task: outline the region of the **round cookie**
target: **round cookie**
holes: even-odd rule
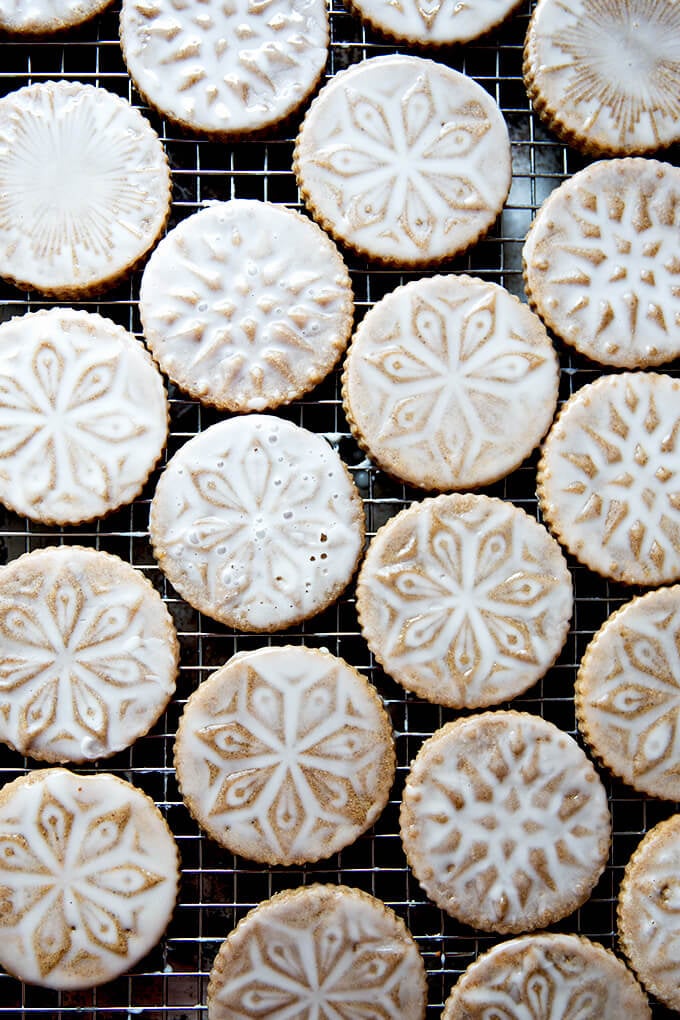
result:
[[[383,297],[364,317],[350,345],[343,375],[343,405],[351,429],[360,446],[379,467],[408,484],[435,491],[472,488],[495,481],[516,469],[538,444],[551,424],[557,403],[559,368],[554,348],[539,318],[501,286],[468,276],[435,276],[408,283]]]
[[[233,852],[249,859],[272,864],[300,864],[326,858],[353,842],[375,822],[386,805],[396,769],[391,722],[376,691],[358,671],[329,653],[299,646],[265,647],[237,655],[203,682],[188,700],[176,735],[175,764],[180,791],[193,817],[211,837]]]
[[[680,7],[672,0],[573,0],[568,4],[558,0],[539,0],[531,19],[525,42],[523,74],[528,95],[536,111],[561,140],[587,153],[598,155],[624,155],[643,154],[680,141]]]
[[[424,965],[416,944],[402,920],[380,900],[349,886],[313,885],[280,893],[249,912],[225,940],[215,960],[208,985],[208,1020],[255,1020],[265,1015],[271,1020],[293,1017],[305,1020],[323,1016],[398,1018],[402,1020],[425,1020],[427,993]]]
[[[551,668],[565,641],[572,612],[572,584],[567,565],[558,545],[545,528],[520,509],[503,500],[472,494],[453,494],[414,504],[381,526],[369,547],[357,580],[357,610],[364,639],[385,670],[405,688],[433,702],[457,708],[481,707],[507,700],[526,690]]]
[[[81,762],[109,756],[129,746],[155,723],[164,710],[175,689],[179,650],[173,622],[161,599],[144,575],[122,560],[104,552],[73,546],[48,547],[26,554],[0,570],[0,738],[22,754],[50,762]]]
[[[604,869],[609,851],[611,824],[605,791],[591,763],[571,737],[540,717],[518,712],[494,711],[450,722],[423,743],[407,777],[400,816],[402,843],[411,868],[430,899],[456,919],[486,932],[513,933],[541,928],[573,912],[586,901]]]
[[[398,4],[387,0],[352,0],[349,7],[374,29],[396,39],[419,45],[440,46],[468,42],[485,34],[505,20],[519,5],[520,0],[476,0],[472,3],[462,3],[457,0],[402,0]]]
[[[547,524],[562,544],[585,565],[604,576],[627,584],[658,585],[680,579],[680,413],[680,381],[667,375],[639,372],[605,376],[581,388],[568,399],[545,440],[538,468],[537,489],[540,506]]]
[[[188,441],[168,463],[151,502],[150,535],[157,561],[175,588],[191,605],[215,619],[242,630],[264,632],[286,628],[321,611],[339,596],[353,576],[363,548],[365,530],[362,500],[345,465],[324,438],[274,416],[252,415],[220,422]]]
[[[185,219],[162,240],[146,266],[140,290],[140,313],[147,343],[163,371],[186,392],[203,401],[234,412],[260,410],[291,402],[312,388],[331,371],[345,347],[352,327],[353,299],[349,275],[338,250],[317,225],[297,212],[270,203],[239,199],[215,204]]]
[[[509,940],[495,946],[475,960],[460,978],[447,1000],[440,1020],[548,1020],[548,1016],[561,1020],[573,1017],[587,1017],[599,1020],[619,1020],[623,1016],[633,1020],[651,1020],[651,1011],[644,993],[626,966],[611,951],[585,938],[569,934],[539,933]]]
[[[542,205],[528,233],[523,252],[525,288],[532,307],[558,336],[588,357],[603,364],[629,368],[655,366],[680,356],[680,258],[676,250],[680,224],[680,168],[650,159],[630,158],[593,163],[560,185]]]
[[[493,225],[507,197],[511,181],[510,145],[506,125],[495,101],[477,82],[442,64],[418,57],[396,54],[367,59],[335,75],[311,104],[297,138],[293,167],[304,202],[323,228],[360,256],[383,263],[408,266],[429,265],[450,258],[474,244]]]
[[[100,517],[137,498],[165,447],[168,425],[168,403],[162,378],[142,344],[123,328],[97,314],[66,308],[54,308],[18,316],[0,325],[0,501],[17,513],[47,524],[74,524]]]
[[[126,101],[102,88],[76,82],[50,81],[27,86],[0,99],[0,121],[4,127],[0,136],[0,275],[22,289],[35,289],[60,300],[75,299],[103,292],[128,274],[154,244],[165,226],[170,208],[170,173],[162,143],[145,118]]]
[[[80,777],[64,769],[36,770],[5,785],[0,792],[0,877],[3,936],[0,942],[0,965],[23,981],[55,989],[88,988],[109,981],[129,970],[158,943],[173,913],[177,894],[179,861],[177,847],[168,826],[152,800],[132,785],[106,772]]]
[[[29,0],[0,0],[0,29],[15,34],[44,34],[59,31],[79,24],[95,16],[109,5],[110,0]]]
[[[326,66],[329,36],[329,23],[325,0],[269,0],[265,3],[253,3],[248,0],[203,4],[200,8],[167,0],[123,0],[120,21],[120,39],[125,63],[138,91],[161,113],[189,130],[223,138],[265,129],[293,113],[314,90]]]

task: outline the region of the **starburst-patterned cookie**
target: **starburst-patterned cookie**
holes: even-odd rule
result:
[[[582,562],[602,575],[628,584],[657,585],[672,582],[680,577],[680,380],[661,374],[636,372],[605,376],[577,391],[565,404],[544,443],[537,478],[537,491],[544,518],[558,539]]]
[[[466,42],[475,39],[496,27],[519,5],[520,0],[469,0],[465,3],[458,0],[351,0],[350,7],[375,29],[396,39],[422,45],[440,46]]]
[[[88,988],[111,980],[128,970],[154,947],[161,937],[174,910],[178,883],[178,852],[173,836],[153,801],[132,785],[108,773],[78,777],[65,769],[38,770],[5,785],[0,792],[0,962],[8,972],[27,982],[57,989]]]
[[[0,0],[0,28],[13,34],[45,34],[62,30],[81,23],[93,17],[109,5],[110,0]]]
[[[442,64],[423,58],[396,54],[367,59],[334,76],[311,105],[298,136],[294,158],[294,169],[301,193],[311,213],[330,234],[363,257],[386,263],[404,265],[429,265],[451,257],[475,243],[494,223],[505,201],[511,181],[510,145],[506,125],[496,103],[478,83]]]
[[[539,0],[529,25],[524,52],[524,79],[530,100],[548,127],[567,143],[594,155],[636,155],[656,150],[680,139],[680,6],[673,0]]]

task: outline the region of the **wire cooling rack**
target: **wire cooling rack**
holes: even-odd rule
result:
[[[438,1017],[450,989],[469,962],[498,940],[458,924],[429,902],[407,868],[398,833],[399,797],[409,763],[426,737],[455,714],[406,694],[378,668],[359,633],[352,588],[333,607],[301,627],[270,637],[240,635],[207,619],[180,600],[164,580],[151,555],[147,529],[149,502],[159,473],[154,474],[140,499],[102,522],[80,527],[50,528],[30,524],[10,512],[0,511],[0,562],[46,545],[77,543],[116,553],[142,571],[161,592],[174,618],[182,647],[177,695],[158,725],[132,748],[100,765],[139,786],[155,799],[177,838],[183,864],[179,903],[164,940],[128,975],[92,991],[57,993],[26,986],[0,972],[0,1019],[25,1020],[36,1017],[114,1020],[141,1015],[151,1020],[185,1020],[205,1016],[206,987],[212,961],[224,937],[250,908],[279,890],[317,881],[354,885],[383,899],[403,917],[418,942],[429,976],[428,1020]],[[383,695],[396,731],[398,775],[389,803],[375,828],[330,860],[299,868],[269,868],[234,857],[204,836],[181,803],[172,764],[173,738],[184,702],[200,681],[237,651],[285,641],[327,648],[365,672]],[[211,199],[256,198],[300,208],[291,162],[296,123],[264,140],[219,144],[186,136],[144,107],[129,81],[118,44],[118,9],[114,6],[86,26],[29,45],[0,36],[0,95],[35,81],[64,78],[90,82],[123,96],[142,108],[165,143],[173,173],[174,195],[172,226]],[[513,142],[513,184],[507,204],[493,232],[467,255],[447,264],[443,271],[474,273],[523,296],[520,259],[523,239],[539,204],[561,181],[584,165],[584,158],[557,143],[532,113],[521,79],[522,46],[532,5],[526,0],[508,23],[478,43],[440,51],[436,57],[475,78],[501,105]],[[591,636],[611,612],[636,592],[601,579],[571,560],[575,589],[574,621],[562,655],[547,676],[512,706],[539,714],[576,736],[572,693],[576,668]],[[675,811],[676,805],[646,799],[603,773],[613,817],[614,836],[609,865],[586,906],[554,928],[587,935],[612,948],[615,944],[615,899],[623,868],[645,830]],[[352,440],[341,407],[338,373],[281,414],[331,440],[350,468],[365,501],[368,535],[421,493],[396,483],[370,465]],[[367,56],[400,50],[369,31],[336,0],[332,0],[329,75]],[[378,298],[417,275],[376,270],[350,257],[358,320]],[[171,428],[168,455],[220,416],[171,389]],[[138,274],[103,299],[84,303],[142,336],[137,306]],[[535,455],[504,481],[484,490],[536,514]],[[591,363],[560,347],[562,400],[597,374]],[[0,283],[0,320],[53,304]],[[0,784],[24,773],[33,763],[0,746]],[[655,1004],[654,1017],[674,1015]],[[677,163],[678,149],[663,157]]]

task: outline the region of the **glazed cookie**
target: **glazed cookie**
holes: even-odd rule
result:
[[[434,276],[406,284],[384,297],[364,317],[351,343],[343,376],[343,405],[351,429],[360,446],[379,467],[399,479],[425,489],[441,491],[472,488],[495,481],[517,468],[541,440],[552,422],[557,402],[559,370],[556,354],[541,321],[501,286],[468,276]]]
[[[311,105],[297,139],[293,166],[303,199],[321,226],[359,255],[389,264],[410,266],[429,265],[450,258],[474,244],[493,225],[507,197],[511,181],[511,163],[508,133],[503,117],[491,96],[477,82],[442,64],[415,56],[387,55],[365,60],[334,76]]]
[[[680,139],[680,7],[672,0],[575,0],[539,0],[529,25],[524,52],[524,80],[531,103],[550,129],[568,144],[594,155],[630,155],[654,151]]]
[[[163,371],[188,394],[222,409],[241,412],[271,408],[298,398],[318,383],[331,371],[345,347],[352,327],[353,299],[349,274],[335,246],[315,223],[294,211],[265,202],[236,200],[214,204],[182,221],[160,244],[145,268],[140,295],[140,312],[147,343]]]
[[[558,544],[542,525],[508,502],[480,495],[455,494],[415,503],[381,526],[369,547],[357,581],[357,610],[364,638],[383,668],[406,689],[434,702],[457,708],[481,707],[507,700],[530,688],[554,663],[566,639],[572,610],[572,579]]]
[[[128,273],[155,243],[164,228],[170,209],[170,173],[163,146],[146,119],[126,101],[106,90],[81,83],[49,81],[28,86],[0,98],[0,275],[22,289],[35,289],[60,300],[74,299],[102,292]]]
[[[29,0],[0,0],[0,29],[15,34],[46,34],[59,31],[79,24],[93,17],[109,5],[110,0]]]
[[[604,576],[629,584],[658,585],[680,579],[680,404],[680,381],[667,375],[637,372],[606,376],[582,387],[566,402],[545,441],[538,469],[537,491],[544,518],[558,539],[584,564]]]
[[[589,760],[571,737],[540,717],[517,712],[495,711],[460,719],[446,725],[423,743],[407,777],[401,812],[401,835],[407,859],[420,884],[435,903],[456,919],[486,932],[513,933],[541,928],[573,912],[587,900],[605,866],[609,849],[611,824],[606,792]]]
[[[46,524],[74,524],[102,516],[137,498],[165,447],[168,425],[168,403],[162,379],[148,353],[133,335],[111,321],[96,314],[65,308],[54,308],[20,316],[0,325],[0,501],[15,512]]]
[[[158,111],[186,128],[221,138],[265,129],[293,113],[313,91],[326,67],[329,35],[328,18],[325,0],[269,0],[265,3],[253,3],[248,0],[203,4],[200,8],[171,0],[123,0],[120,22],[120,39],[125,61],[137,89]]]
[[[160,480],[151,506],[150,536],[159,565],[176,589],[191,605],[224,624],[248,631],[271,631],[288,627],[321,611],[339,596],[353,576],[364,545],[364,520],[362,500],[344,464],[324,438],[274,416],[252,415],[220,422],[191,439],[173,456]]]
[[[523,252],[525,286],[531,305],[558,336],[592,359],[603,364],[629,368],[655,366],[680,356],[680,258],[676,249],[680,227],[680,168],[650,159],[630,158],[593,163],[560,185],[542,205],[527,236]]]
[[[265,647],[236,655],[200,685],[187,702],[177,733],[175,763],[181,793],[192,815],[211,837],[235,853],[260,862],[286,865],[317,861],[349,845],[376,821],[386,804],[394,778],[395,760],[391,722],[373,686],[346,662],[325,652],[298,646]]]
[[[130,969],[158,943],[172,915],[177,895],[179,859],[176,844],[165,821],[151,799],[130,784],[108,773],[79,777],[64,769],[38,770],[5,785],[0,792],[0,884],[2,891],[2,938],[0,942],[0,965],[23,981],[55,989],[87,988],[109,981]]]
[[[400,0],[396,3],[389,0],[351,0],[350,7],[375,29],[391,37],[418,45],[442,46],[471,41],[486,33],[504,21],[519,4],[520,0],[475,0],[471,3],[462,3],[457,0]]]
[[[415,942],[401,919],[381,901],[355,888],[313,885],[278,894],[249,912],[229,935],[215,958],[208,989],[208,1020],[255,1020],[265,1015],[272,1020],[294,1017],[304,1020],[323,1017],[382,1017],[403,1020],[425,1020],[427,995],[425,969]]]

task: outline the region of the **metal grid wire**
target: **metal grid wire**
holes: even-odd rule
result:
[[[102,522],[60,529],[30,524],[10,512],[0,511],[0,562],[45,545],[79,543],[116,553],[146,574],[164,597],[177,625],[181,644],[181,667],[176,698],[155,728],[130,749],[101,765],[144,789],[159,805],[176,837],[183,863],[178,907],[162,943],[128,975],[91,991],[58,993],[26,986],[0,972],[0,1017],[21,1020],[38,1017],[110,1020],[141,1015],[153,1020],[184,1020],[205,1015],[205,994],[211,963],[224,937],[250,908],[279,890],[317,881],[354,885],[383,899],[404,918],[422,951],[429,977],[428,1020],[438,1017],[452,984],[469,963],[497,940],[460,925],[429,902],[407,868],[397,829],[400,795],[408,765],[424,739],[455,714],[406,694],[378,668],[359,633],[352,588],[333,607],[306,624],[272,637],[240,635],[200,615],[176,596],[152,560],[147,531],[149,501],[158,476],[155,472],[140,499]],[[204,836],[181,803],[172,766],[173,738],[183,705],[198,683],[237,651],[285,641],[330,649],[363,671],[383,695],[395,728],[398,762],[397,778],[388,806],[374,829],[328,861],[299,868],[269,868],[234,857]],[[181,134],[140,102],[125,70],[118,41],[118,11],[115,6],[86,26],[32,43],[0,38],[0,95],[30,83],[61,77],[93,83],[121,95],[142,108],[164,141],[173,172],[174,200],[171,227],[210,199],[257,198],[301,208],[291,166],[295,122],[266,140],[219,144]],[[437,58],[475,78],[497,100],[507,120],[513,144],[513,186],[504,211],[492,233],[465,256],[446,265],[443,271],[472,273],[501,284],[522,297],[521,246],[535,211],[551,190],[588,161],[556,142],[532,113],[521,79],[522,46],[532,3],[526,0],[508,23],[478,43],[439,51]],[[512,706],[541,715],[576,736],[572,693],[575,672],[590,637],[609,614],[636,592],[601,579],[572,561],[576,597],[573,625],[561,657],[546,677]],[[555,929],[578,932],[615,947],[615,898],[623,868],[644,831],[676,810],[674,805],[646,799],[603,773],[613,817],[614,837],[609,865],[588,903]],[[351,469],[365,501],[368,535],[421,493],[390,480],[366,461],[348,432],[341,405],[337,372],[307,397],[279,413],[329,438]],[[367,30],[336,1],[332,0],[329,75],[367,56],[400,50]],[[357,304],[357,322],[377,299],[418,274],[370,269],[357,259],[348,259]],[[167,456],[220,416],[171,389],[171,430]],[[81,305],[106,315],[142,337],[137,306],[138,274],[110,294]],[[509,478],[486,489],[536,515],[535,455]],[[597,374],[592,364],[561,347],[561,401]],[[53,303],[0,284],[0,320]],[[35,764],[0,747],[0,783],[12,780]],[[655,1004],[654,1017],[673,1015]],[[678,162],[677,149],[664,157]]]

